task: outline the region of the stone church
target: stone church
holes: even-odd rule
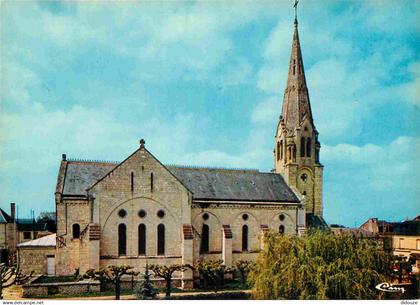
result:
[[[146,148],[145,140],[141,140],[139,148],[120,163],[72,160],[63,155],[59,170],[55,194],[57,218],[57,230],[55,254],[55,275],[71,275],[78,267],[81,273],[88,269],[111,265],[127,264],[141,271],[146,264],[193,264],[199,260],[223,260],[227,266],[233,266],[237,260],[254,260],[263,245],[262,233],[268,229],[284,234],[302,234],[308,225],[326,225],[322,217],[322,177],[323,167],[319,161],[320,144],[312,115],[298,32],[298,24],[296,19],[287,81],[281,115],[276,129],[274,145],[274,168],[272,172],[261,172],[257,170],[209,168],[165,165]],[[192,284],[193,276],[190,270],[179,274],[185,288]]]

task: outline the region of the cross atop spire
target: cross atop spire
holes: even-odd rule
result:
[[[284,122],[287,129],[291,130],[299,126],[303,119],[307,117],[313,125],[312,116],[307,85],[306,86],[306,81],[299,37],[298,28],[298,23],[295,15],[294,28],[294,33],[291,53],[289,65],[288,78],[285,91],[282,112],[282,119]],[[295,0],[295,10],[298,2],[299,1]]]
[[[294,2],[294,6],[293,6],[295,10],[295,18],[294,23],[296,27],[298,23],[297,18],[297,8],[299,1],[300,0],[295,0]]]

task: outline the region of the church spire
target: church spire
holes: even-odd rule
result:
[[[322,217],[322,183],[323,167],[319,160],[319,155],[321,146],[318,140],[318,133],[314,125],[311,109],[302,56],[298,28],[298,21],[296,15],[296,9],[297,1],[295,1],[295,10],[294,33],[289,66],[288,77],[284,97],[281,116],[277,128],[275,137],[274,158],[274,172],[281,174],[289,186],[296,188],[304,198],[306,212],[310,214],[314,214]]]
[[[304,118],[307,116],[313,126],[312,116],[309,98],[308,89],[306,83],[305,75],[298,30],[298,22],[295,14],[294,27],[294,33],[291,53],[289,65],[288,78],[284,95],[284,98],[282,110],[282,119],[286,128],[290,130],[298,127]]]

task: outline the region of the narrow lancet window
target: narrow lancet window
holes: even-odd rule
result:
[[[209,249],[209,226],[205,224],[204,223],[202,227],[201,240],[200,249],[200,253],[208,253]]]
[[[154,184],[154,175],[152,172],[150,175],[150,183],[151,191],[153,194]]]
[[[277,161],[280,160],[280,142],[277,142],[277,150],[276,148]]]
[[[281,139],[280,144],[280,159],[283,159],[283,142]]]
[[[145,255],[146,253],[146,227],[144,224],[140,224],[138,228],[138,254],[141,255]]]
[[[311,138],[308,137],[307,139],[306,146],[306,153],[307,157],[311,157]]]
[[[119,256],[123,256],[126,255],[126,246],[127,242],[126,229],[126,225],[124,224],[119,224],[118,229],[118,254]]]
[[[242,251],[248,251],[248,227],[247,225],[243,225],[242,228]]]
[[[163,224],[159,224],[157,230],[157,254],[160,255],[164,255],[165,253],[165,227]]]
[[[134,174],[135,173],[131,172],[131,193],[135,192],[134,191]]]
[[[305,157],[305,151],[306,147],[305,142],[305,138],[303,137],[301,137],[300,148],[300,155],[301,157]]]

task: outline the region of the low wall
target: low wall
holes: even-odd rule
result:
[[[26,284],[22,285],[23,294],[22,294],[24,298],[36,297],[50,295],[61,294],[76,294],[90,292],[100,292],[100,286],[99,281],[87,280],[76,282],[52,283],[35,283],[40,277],[36,277]]]
[[[141,281],[141,277],[140,279],[135,278],[133,282],[131,279],[125,278],[121,280],[121,289],[127,289],[127,290],[136,288],[137,284]],[[162,288],[166,286],[166,281],[161,278],[155,278],[151,279],[151,281],[155,288]],[[172,287],[181,287],[181,279],[179,278],[172,278]],[[104,286],[105,290],[114,290],[115,286],[111,283],[104,283]]]

